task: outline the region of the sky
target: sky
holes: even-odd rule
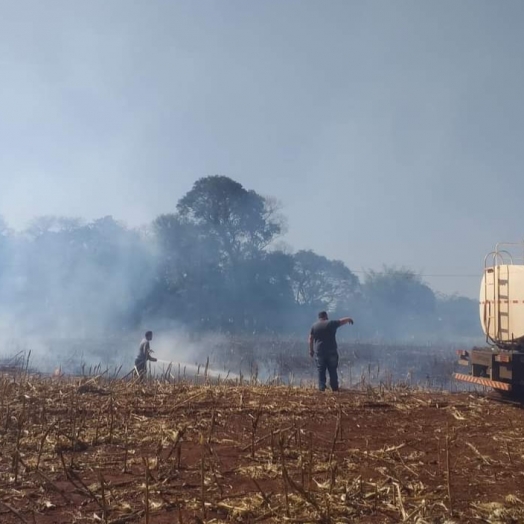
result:
[[[524,139],[524,3],[519,0],[492,1],[474,0],[393,1],[227,0],[91,0],[87,2],[24,0],[0,0],[0,214],[17,230],[39,215],[79,216],[88,219],[111,215],[133,227],[146,224],[162,213],[174,212],[177,201],[203,176],[223,174],[262,194],[278,198],[289,225],[284,240],[295,249],[311,249],[328,257],[343,260],[352,270],[379,269],[385,264],[414,269],[437,291],[477,297],[484,256],[497,242],[523,240]]]

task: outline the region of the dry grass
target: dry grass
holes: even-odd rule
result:
[[[98,522],[115,524],[129,522],[167,523],[272,522],[326,523],[365,522],[524,522],[524,411],[466,394],[427,393],[404,386],[363,387],[359,390],[322,394],[309,388],[229,383],[196,385],[182,382],[152,381],[144,384],[105,376],[44,378],[30,375],[27,369],[0,377],[0,521],[4,523]]]

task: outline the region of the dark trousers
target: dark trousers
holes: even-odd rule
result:
[[[316,356],[316,361],[318,373],[318,386],[320,391],[324,391],[326,388],[326,370],[329,374],[330,382],[330,386],[333,391],[337,391],[339,389],[337,369],[339,357],[337,353],[330,353],[325,355],[321,354]]]
[[[147,362],[148,361],[137,358],[136,360],[135,358],[135,366],[137,370],[140,379],[143,380],[146,378],[147,372]]]

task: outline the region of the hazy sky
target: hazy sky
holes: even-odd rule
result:
[[[436,290],[477,296],[478,278],[441,275],[479,275],[485,254],[498,241],[523,239],[524,183],[524,1],[428,1],[158,0],[48,1],[0,0],[0,212],[14,228],[22,228],[34,215],[53,214],[93,218],[111,214],[133,226],[146,223],[159,214],[174,211],[176,203],[200,176],[224,174],[259,192],[280,198],[290,228],[285,240],[295,248],[311,248],[324,255],[344,260],[351,269],[380,268],[383,263],[408,266],[429,276],[425,280]]]

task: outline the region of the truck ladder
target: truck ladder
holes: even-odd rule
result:
[[[497,267],[498,271],[495,276],[496,277],[498,298],[498,327],[497,338],[501,339],[502,335],[505,340],[509,340],[509,330],[510,326],[509,319],[510,310],[509,297],[509,270],[507,265]]]
[[[509,301],[509,270],[508,265],[514,264],[512,258],[509,252],[498,249],[485,257],[484,266],[485,275],[484,282],[484,322],[486,329],[486,342],[497,344],[503,336],[506,342],[509,338],[509,330],[510,326],[509,319],[510,306]],[[487,261],[491,258],[492,265],[488,266]]]

